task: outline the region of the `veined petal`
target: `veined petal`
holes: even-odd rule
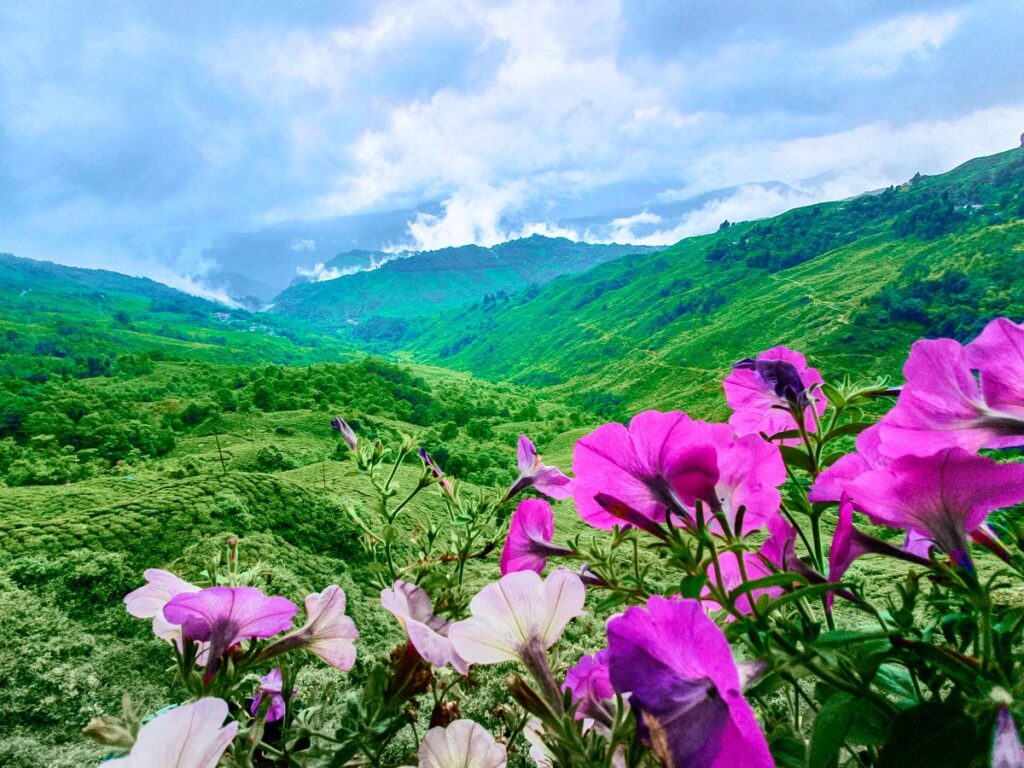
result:
[[[127,610],[130,615],[140,618],[153,618],[162,614],[163,607],[177,594],[198,592],[200,588],[189,583],[169,572],[161,569],[148,569],[143,573],[147,583],[125,596],[124,601]]]
[[[139,732],[136,742],[128,756],[104,763],[111,768],[214,768],[237,732],[238,725],[235,721],[221,727],[228,713],[228,704],[221,699],[204,698],[194,703],[172,709],[144,725]]]
[[[582,582],[576,574],[560,569],[543,582],[534,571],[514,572],[483,588],[470,603],[471,617],[451,625],[448,635],[456,652],[470,664],[490,664],[519,659],[534,639],[545,649],[550,648],[561,635],[568,621],[582,613],[585,591]]]
[[[464,719],[455,721],[446,728],[436,727],[428,731],[420,746],[419,753],[419,768],[504,768],[507,763],[506,749],[485,729],[474,721]]]

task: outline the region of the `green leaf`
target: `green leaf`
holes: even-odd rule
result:
[[[777,768],[802,768],[805,764],[805,755],[806,749],[804,741],[789,723],[779,723],[767,736],[771,753]]]
[[[780,450],[787,465],[791,467],[796,467],[810,473],[813,471],[813,463],[809,456],[801,449],[791,446],[781,445]]]
[[[837,408],[842,407],[846,404],[846,400],[835,386],[827,383],[823,383],[820,388],[822,392],[831,404]]]
[[[855,710],[851,705],[853,701],[846,693],[831,696],[815,717],[813,730],[808,750],[806,768],[834,768],[838,765],[839,752],[845,740],[855,715]]]
[[[698,598],[708,579],[705,574],[698,574],[685,577],[680,581],[680,593],[685,598]]]
[[[734,597],[747,592],[779,586],[790,586],[794,584],[801,584],[805,581],[799,576],[792,573],[785,572],[775,574],[759,579],[749,581],[739,585],[729,593]]]
[[[873,422],[859,421],[843,425],[835,428],[827,432],[823,440],[827,442],[844,435],[858,435],[869,427],[875,423]]]

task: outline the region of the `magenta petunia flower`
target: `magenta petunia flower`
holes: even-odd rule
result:
[[[610,703],[615,697],[615,691],[611,683],[608,663],[609,651],[605,649],[593,655],[585,655],[580,658],[576,665],[567,671],[563,689],[571,691],[573,703],[578,704],[574,714],[577,720],[589,719],[605,725],[611,725],[613,714]]]
[[[846,572],[856,559],[866,554],[878,554],[904,560],[919,565],[930,565],[930,560],[906,549],[897,547],[864,533],[856,528],[853,521],[854,506],[850,497],[844,495],[840,502],[838,519],[829,551],[829,582],[836,583],[841,581]],[[828,609],[832,606],[835,593],[829,592],[826,599]]]
[[[270,703],[266,714],[265,723],[276,722],[284,717],[286,707],[283,692],[283,679],[280,667],[275,667],[266,675],[260,678],[250,709],[251,715],[256,716],[264,697],[270,697]],[[291,695],[294,696],[296,691],[294,688]]]
[[[1001,706],[997,713],[992,750],[991,768],[1024,768],[1024,746],[1021,742],[1013,717],[1006,706]]]
[[[574,499],[581,518],[594,527],[609,529],[622,522],[601,507],[594,499],[598,493],[605,493],[656,522],[664,522],[668,508],[680,512],[685,508],[681,495],[707,495],[719,478],[715,450],[711,445],[693,445],[690,439],[693,421],[683,412],[646,411],[634,416],[628,428],[616,423],[602,425],[576,443],[574,450]]]
[[[228,705],[224,700],[216,698],[201,698],[197,702],[174,708],[143,725],[128,756],[103,763],[104,768],[214,768],[236,734],[239,723],[232,722],[222,727],[228,712]]]
[[[1000,464],[990,458],[971,454],[959,448],[951,448],[926,457],[907,455],[894,460],[888,468],[866,472],[850,483],[850,493],[855,509],[867,515],[874,523],[916,532],[929,538],[938,548],[958,561],[967,555],[967,536],[981,526],[989,512],[1024,501],[1024,464]]]
[[[929,455],[945,448],[957,447],[973,452],[981,448],[997,448],[1024,445],[1024,389],[1020,377],[1024,375],[1024,329],[1003,318],[998,318],[990,323],[979,337],[965,348],[952,339],[921,340],[914,343],[903,369],[905,384],[894,407],[880,422],[882,453],[894,457],[904,454]],[[975,376],[971,369],[979,370],[980,382]]]
[[[308,617],[303,626],[274,642],[263,654],[267,658],[295,649],[304,649],[317,656],[327,663],[343,671],[348,671],[355,664],[356,650],[354,642],[360,636],[351,617],[346,615],[346,595],[338,585],[330,585],[320,593],[314,593],[307,596],[304,605]]]
[[[876,423],[857,436],[855,452],[844,455],[818,476],[812,485],[808,494],[808,500],[812,502],[839,502],[845,493],[849,494],[849,484],[862,474],[874,470],[886,468],[893,459],[882,454],[880,450],[880,427]]]
[[[269,597],[254,587],[211,587],[195,593],[181,593],[172,598],[163,608],[164,616],[169,623],[180,626],[185,637],[194,640],[209,642],[210,646],[206,675],[211,676],[216,672],[223,654],[229,647],[244,640],[270,637],[290,628],[297,607],[284,597]]]
[[[565,499],[571,495],[571,480],[557,468],[543,464],[533,442],[525,435],[520,435],[518,443],[518,467],[520,474],[507,493],[505,498],[510,499],[530,487],[553,499]]]
[[[455,651],[448,637],[449,623],[434,613],[430,597],[422,588],[397,579],[391,589],[381,590],[381,605],[396,618],[406,631],[411,642],[421,657],[436,667],[442,667],[450,663],[460,674],[465,675],[468,671],[468,664]]]
[[[768,437],[798,428],[789,408],[804,408],[805,424],[808,431],[815,431],[815,414],[822,415],[827,407],[827,400],[820,392],[814,393],[813,404],[808,393],[812,385],[823,385],[823,379],[816,369],[809,367],[804,355],[783,346],[776,346],[759,354],[756,359],[748,359],[736,364],[731,372],[723,381],[727,403],[734,412],[728,422],[738,436],[765,433]],[[785,439],[785,444],[800,444],[799,438]]]
[[[740,507],[745,508],[744,529],[749,531],[763,526],[777,510],[781,499],[777,488],[786,480],[785,467],[777,447],[754,436],[735,438],[727,425],[693,421],[685,413],[648,411],[635,416],[627,429],[619,424],[605,424],[576,443],[574,465],[574,496],[581,518],[595,527],[608,529],[624,523],[623,517],[608,510],[612,500],[625,511],[635,512],[657,523],[664,522],[670,510],[675,518],[691,519],[696,504],[699,500],[708,512],[719,509],[733,524]]]
[[[521,502],[512,516],[509,530],[500,559],[500,571],[502,575],[517,571],[530,570],[541,573],[546,565],[548,557],[571,555],[571,550],[553,545],[551,541],[554,531],[554,518],[550,503],[541,499],[528,499]]]
[[[631,607],[607,623],[610,678],[616,692],[630,695],[630,707],[637,713],[639,731],[665,765],[710,768],[767,768],[774,765],[768,746],[751,707],[742,695],[740,677],[728,642],[720,628],[705,615],[698,600],[671,600],[656,596],[649,598],[646,607]]]
[[[728,428],[723,425],[713,425],[718,457],[719,477],[712,496],[704,499],[706,505],[723,512],[731,527],[735,529],[738,514],[741,507],[745,510],[743,518],[743,532],[763,529],[769,521],[777,517],[781,501],[781,495],[778,488],[786,482],[787,477],[785,464],[778,447],[752,434],[736,438],[726,434]],[[713,531],[720,532],[717,519],[709,522]]]

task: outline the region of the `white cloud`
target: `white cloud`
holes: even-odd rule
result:
[[[407,250],[396,250],[378,256],[370,255],[366,264],[359,264],[342,267],[327,267],[324,262],[319,262],[311,268],[297,267],[297,273],[301,276],[309,278],[311,282],[323,282],[358,273],[375,271],[387,263],[411,255]]]
[[[937,14],[917,14],[893,18],[876,26],[857,32],[849,41],[826,53],[826,60],[853,76],[868,78],[881,78],[889,76],[903,66],[908,59],[923,59],[936,53],[957,31],[965,17],[964,11],[949,11]]]
[[[667,94],[655,83],[641,82],[620,70],[615,59],[617,1],[581,5],[521,0],[493,8],[475,5],[467,11],[484,40],[501,43],[507,52],[494,77],[481,88],[468,90],[448,88],[392,109],[383,125],[363,132],[348,149],[352,170],[341,175],[333,191],[313,203],[314,216],[342,215],[378,206],[399,195],[450,200],[453,208],[480,207],[464,199],[481,189],[499,188],[528,181],[531,195],[620,181],[647,170],[666,170],[656,159],[662,147],[684,139],[702,118],[682,115],[668,104]],[[485,236],[493,233],[485,223],[478,228]]]
[[[312,239],[294,239],[290,246],[290,250],[297,252],[311,252],[316,250],[316,241]]]
[[[773,216],[786,210],[815,201],[815,193],[790,189],[754,185],[744,185],[727,197],[710,201],[697,210],[687,213],[673,226],[645,234],[637,234],[633,228],[638,224],[661,224],[662,217],[646,213],[614,220],[611,236],[604,241],[626,244],[658,246],[673,244],[684,238],[717,230],[723,221],[746,221]]]

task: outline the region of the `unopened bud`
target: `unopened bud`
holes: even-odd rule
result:
[[[353,452],[356,450],[358,442],[357,437],[353,429],[344,419],[339,416],[332,419],[331,425],[333,429],[341,434],[345,442]]]
[[[402,453],[406,453],[410,452],[413,446],[413,439],[410,435],[402,434],[402,440],[401,449]]]
[[[446,727],[456,720],[460,719],[461,715],[460,707],[458,701],[439,701],[434,707],[431,713],[429,724],[429,728],[440,727]]]
[[[82,733],[100,744],[121,749],[129,749],[134,745],[135,737],[129,728],[121,719],[110,716],[105,715],[92,718],[86,726],[82,729]]]
[[[550,719],[552,715],[550,710],[544,701],[526,682],[520,675],[510,675],[506,680],[506,685],[513,699],[529,713],[544,720]]]

